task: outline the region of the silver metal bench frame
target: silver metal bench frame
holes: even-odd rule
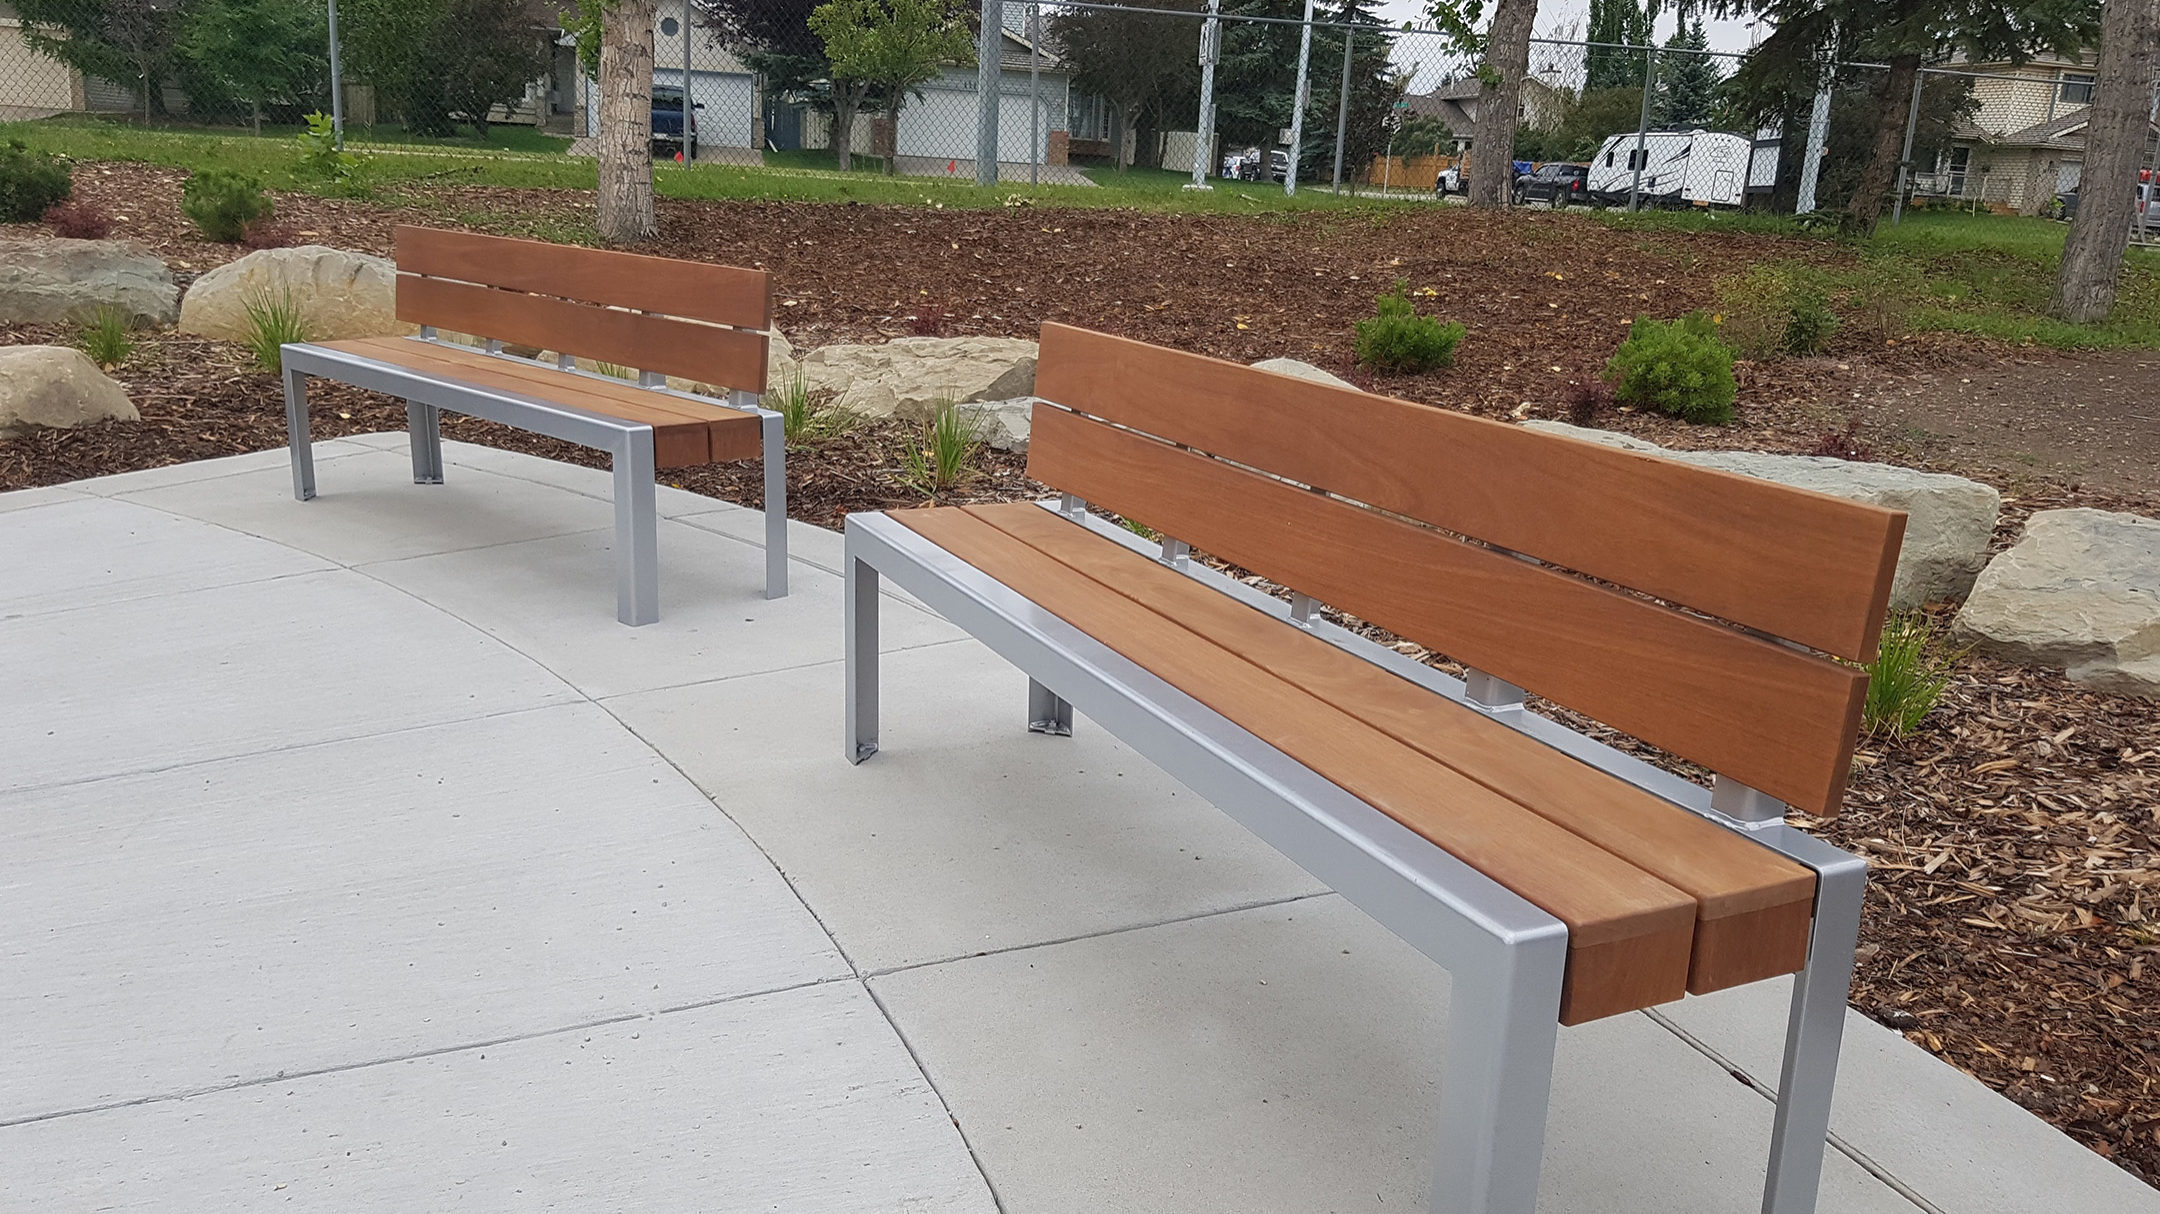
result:
[[[612,454],[618,620],[632,626],[654,623],[659,618],[655,447],[652,427],[513,392],[446,380],[422,371],[311,344],[281,346],[295,498],[304,502],[316,496],[305,383],[313,375],[406,399],[415,484],[443,484],[439,414],[444,408]],[[784,421],[780,414],[760,407],[759,394],[737,391],[724,400],[667,388],[664,376],[641,371],[638,386],[664,395],[755,414],[760,418],[764,487],[766,598],[788,594]],[[612,384],[624,381],[578,369],[568,356],[548,363],[503,353],[500,342],[491,341],[481,350],[440,341],[425,326],[414,340]]]
[[[881,513],[849,514],[845,526],[845,754],[858,764],[877,751],[879,578],[885,576],[1029,675],[1028,728],[1046,734],[1070,734],[1076,707],[1449,971],[1451,1012],[1441,1084],[1438,1157],[1430,1208],[1437,1214],[1533,1214],[1536,1205],[1568,935],[1560,921],[1048,611]],[[1783,803],[1728,781],[1705,789],[1524,709],[1522,690],[1476,671],[1467,683],[1324,621],[1306,596],[1288,604],[1193,561],[1179,540],[1151,544],[1066,498],[1041,504],[1096,533],[1738,833],[1811,868],[1819,877],[1806,966],[1795,979],[1762,1207],[1765,1214],[1813,1214],[1819,1186],[1865,883],[1866,861],[1785,825]]]

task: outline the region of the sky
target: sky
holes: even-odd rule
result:
[[[1438,37],[1399,38],[1392,57],[1397,65],[1412,72],[1412,91],[1425,91],[1447,80],[1462,77],[1469,65],[1459,57],[1447,51]],[[1589,0],[1542,0],[1534,28],[1537,37],[1565,40],[1582,38],[1587,22]],[[1704,26],[1710,50],[1745,53],[1759,37],[1751,19],[1707,19]],[[1427,8],[1427,0],[1381,0],[1374,12],[1388,22],[1422,24]],[[1532,45],[1533,74],[1560,83],[1580,83],[1550,62],[1553,51]],[[1655,41],[1662,42],[1673,32],[1677,20],[1675,6],[1666,3],[1653,25]],[[1568,60],[1579,73],[1580,53]],[[1767,35],[1767,23],[1760,32]],[[1329,6],[1321,0],[1321,10]]]

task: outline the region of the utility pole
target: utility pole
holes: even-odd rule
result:
[[[1640,209],[1643,172],[1647,162],[1646,136],[1653,108],[1656,50],[1654,46],[1645,46],[1646,63],[1636,146],[1630,157],[1632,179],[1628,210],[1634,212]]]
[[[1915,72],[1913,91],[1899,165],[1896,191],[1894,196],[1892,222],[1894,227],[1901,222],[1902,206],[1908,182],[1913,150],[1925,79],[1925,68]]]

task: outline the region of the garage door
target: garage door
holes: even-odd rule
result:
[[[745,74],[692,71],[693,100],[705,107],[695,113],[700,146],[749,148],[760,146],[754,132],[755,78]],[[597,130],[599,101],[597,85],[587,82],[588,129]],[[654,74],[654,84],[680,87],[682,69],[657,68]]]
[[[977,151],[977,122],[976,95],[973,91],[927,88],[921,100],[911,100],[900,116],[897,137],[899,155],[972,161]],[[1025,163],[1031,161],[1030,144],[1029,97],[1009,94],[1000,97],[999,115],[1000,137],[999,159],[1006,162]],[[1040,101],[1043,113],[1036,130],[1034,144],[1037,156],[1047,144],[1048,124],[1047,98]]]

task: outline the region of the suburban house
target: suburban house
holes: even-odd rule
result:
[[[1971,81],[1976,110],[1958,123],[1948,146],[1939,152],[1931,171],[1916,173],[1912,184],[1916,196],[1945,198],[2034,214],[2060,194],[2077,188],[2081,178],[2086,126],[2095,80],[2091,60],[2043,56],[2023,64],[1954,60],[1945,67],[1978,75]],[[1942,79],[1925,75],[1923,88]]]
[[[1468,150],[1472,140],[1482,86],[1475,77],[1441,85],[1429,93],[1405,95],[1402,100],[1406,113],[1440,120],[1453,133],[1457,152]],[[1519,99],[1519,117],[1522,124],[1532,130],[1557,126],[1565,117],[1572,98],[1571,92],[1534,76],[1525,76]]]

